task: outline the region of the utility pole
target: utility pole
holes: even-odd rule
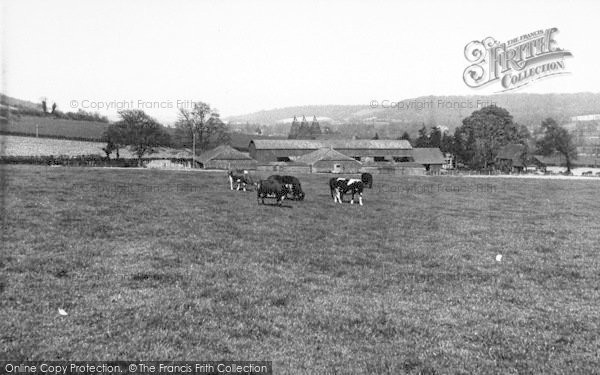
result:
[[[195,167],[195,141],[196,137],[195,133],[195,129],[192,129],[193,137],[193,147],[192,164],[192,169],[196,168]]]

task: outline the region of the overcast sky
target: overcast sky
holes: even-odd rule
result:
[[[93,109],[94,103],[133,101],[136,107],[142,102],[160,101],[174,106],[189,100],[203,100],[227,116],[287,106],[317,104],[369,104],[371,100],[402,100],[424,95],[487,94],[498,91],[498,86],[476,89],[468,88],[461,77],[468,64],[464,56],[465,44],[488,37],[504,41],[541,29],[556,27],[561,31],[555,36],[558,46],[573,52],[573,57],[566,60],[566,68],[571,74],[544,79],[517,91],[541,93],[599,92],[600,80],[597,18],[600,13],[600,1],[456,1],[320,1],[48,1],[6,0],[1,3],[2,55],[3,72],[1,90],[11,96],[38,102],[41,97],[57,103],[60,110]],[[177,108],[146,108],[148,113],[164,121],[175,119]],[[116,110],[100,111],[114,119]]]

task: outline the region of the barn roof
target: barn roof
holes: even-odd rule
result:
[[[297,162],[303,163],[307,164],[312,165],[319,161],[353,161],[360,164],[357,160],[340,153],[330,148],[322,148],[313,152],[303,155],[296,159]]]
[[[248,147],[250,143],[253,139],[279,139],[283,140],[288,138],[286,137],[277,137],[261,135],[240,133],[232,132],[234,133],[230,133],[230,146],[240,151],[248,151]]]
[[[227,145],[222,145],[210,150],[205,152],[199,156],[197,160],[202,163],[212,160],[252,160],[252,158],[246,154],[234,149]]]
[[[254,139],[250,142],[255,144],[256,149],[312,149],[316,150],[322,148],[347,149],[400,149],[407,150],[412,148],[409,142],[405,140],[337,140],[333,139],[327,140],[276,140]]]
[[[146,155],[145,158],[152,159],[192,159],[192,152],[188,149],[177,149],[162,147],[160,147],[155,149],[156,152]],[[129,150],[125,150],[126,152],[121,151],[121,155],[125,154],[124,157],[127,158],[128,151],[130,154],[133,159],[133,153],[129,152]]]
[[[411,150],[414,162],[421,164],[443,164],[445,161],[444,155],[442,153],[439,148],[415,148]]]

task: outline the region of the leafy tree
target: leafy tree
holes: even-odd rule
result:
[[[209,149],[229,142],[229,136],[227,131],[227,127],[220,119],[219,114],[211,109],[210,105],[202,102],[197,102],[191,111],[185,108],[180,108],[179,118],[175,125],[176,129],[175,132],[179,146],[186,147],[191,147],[195,139],[197,153],[201,153]]]
[[[412,146],[412,140],[411,142],[410,134],[406,131],[402,132],[404,133],[397,139],[403,140],[407,140]]]
[[[461,161],[473,168],[488,168],[494,161],[499,149],[503,146],[509,143],[522,143],[527,141],[520,127],[513,122],[513,118],[507,110],[498,106],[492,105],[473,112],[471,115],[463,120],[463,125],[455,130],[455,142],[457,151],[457,155]]]
[[[124,136],[122,131],[122,127],[116,124],[109,125],[103,134],[102,140],[108,143],[102,150],[105,152],[107,159],[110,159],[110,156],[114,150],[116,153],[116,158],[119,159],[120,158],[119,151],[124,144],[125,143]]]
[[[541,126],[543,133],[543,137],[537,141],[537,151],[543,155],[549,155],[556,151],[565,157],[566,162],[567,172],[571,172],[572,161],[577,159],[577,154],[576,147],[571,136],[566,129],[558,125],[555,120],[551,118],[547,118],[546,120],[542,121]]]
[[[430,132],[429,135],[429,147],[440,148],[441,144],[442,137],[442,133],[439,127],[432,127]]]
[[[455,144],[454,137],[450,134],[446,134],[448,133],[444,132],[441,139],[439,149],[444,153],[450,153],[454,154],[455,152]]]
[[[419,148],[426,147],[430,147],[430,141],[427,129],[424,124],[423,124],[421,128],[419,129],[417,138],[415,141],[415,147]]]
[[[118,128],[118,139],[124,144],[130,146],[131,150],[138,156],[138,166],[142,166],[142,157],[146,154],[154,153],[156,147],[170,145],[170,139],[169,135],[157,121],[141,110],[122,110],[118,112],[121,120],[115,124]]]

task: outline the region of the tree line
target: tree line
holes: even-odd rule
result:
[[[456,157],[456,161],[471,169],[487,169],[493,164],[500,149],[509,144],[520,144],[524,146],[527,153],[533,153],[547,156],[557,152],[565,157],[566,165],[568,172],[572,167],[573,161],[577,159],[576,148],[571,134],[551,118],[544,119],[535,134],[531,134],[527,127],[516,123],[506,109],[493,105],[475,111],[462,121],[462,125],[456,128],[453,134],[441,131],[439,127],[434,127],[427,129],[423,124],[416,139],[412,139],[406,131],[399,139],[408,139],[413,147],[430,147],[439,148],[442,152],[452,154]]]
[[[228,127],[221,121],[218,112],[205,103],[197,102],[191,110],[180,108],[178,119],[172,132],[142,110],[127,109],[118,111],[120,120],[113,124],[109,125],[103,135],[106,145],[103,149],[108,160],[114,151],[116,158],[120,159],[119,150],[124,147],[128,147],[138,157],[138,165],[141,166],[144,155],[155,153],[159,147],[190,148],[196,155],[219,145],[229,143]]]
[[[427,128],[423,125],[414,140],[406,131],[400,138],[408,140],[414,148],[433,147],[454,155],[457,162],[471,169],[486,169],[492,166],[500,149],[507,144],[522,144],[529,153],[548,155],[555,153],[563,154],[569,171],[577,157],[576,148],[568,131],[560,126],[551,118],[542,121],[539,129],[533,136],[526,126],[517,124],[506,109],[492,105],[475,111],[462,121],[462,125],[456,128],[453,134],[443,131],[438,127]],[[104,134],[104,139],[107,143],[103,149],[108,160],[114,151],[119,159],[119,148],[127,146],[136,154],[140,165],[144,155],[154,153],[158,147],[188,148],[199,154],[212,148],[229,142],[229,133],[227,125],[220,120],[219,114],[206,103],[197,102],[191,110],[181,108],[174,130],[170,131],[144,112],[140,110],[122,110],[118,112],[121,119],[108,127]],[[376,133],[375,140],[380,137]]]

